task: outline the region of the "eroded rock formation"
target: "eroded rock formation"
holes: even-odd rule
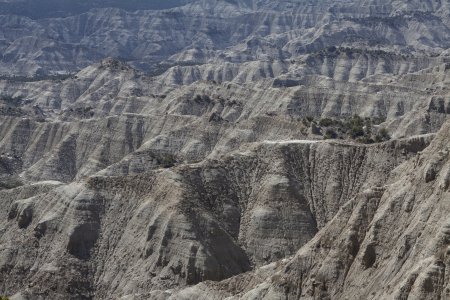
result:
[[[311,1],[195,0],[170,2],[147,7],[110,3],[111,9],[98,2],[61,10],[16,12],[20,1],[0,1],[0,222],[0,292],[16,300],[45,299],[449,299],[449,155],[450,109],[448,43],[449,39],[449,5],[442,1]]]

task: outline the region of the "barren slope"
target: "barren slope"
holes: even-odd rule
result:
[[[207,282],[174,294],[171,299],[386,299],[446,299],[450,296],[448,272],[449,264],[449,196],[448,192],[449,180],[449,136],[450,124],[446,123],[430,146],[417,156],[402,164],[393,171],[389,180],[382,186],[373,185],[359,193],[342,206],[333,219],[306,245],[293,256],[249,273],[218,283]]]
[[[23,2],[0,0],[0,155],[0,292],[16,300],[53,299],[445,299],[449,297],[449,160],[450,104],[449,75],[450,7],[446,1],[330,0],[313,1],[219,0],[195,0],[175,3],[171,9],[124,4],[124,10],[95,2],[61,10],[57,5],[45,12],[26,10],[13,16]]]
[[[339,211],[340,207],[369,186],[382,186],[393,168],[425,147],[433,136],[416,138],[372,146],[352,145],[334,142],[276,141],[258,143],[226,156],[197,164],[185,165],[170,169],[162,169],[139,175],[106,177],[102,175],[94,175],[83,181],[66,185],[55,182],[43,182],[1,192],[2,204],[9,209],[2,212],[1,289],[9,292],[54,299],[107,298],[127,295],[152,294],[159,290],[193,284],[206,280],[221,280],[290,255],[307,242]]]

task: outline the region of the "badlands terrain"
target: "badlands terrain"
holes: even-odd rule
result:
[[[294,299],[450,299],[450,4],[443,0],[271,0],[101,1],[60,1],[0,0],[0,294],[15,300],[72,299],[186,299],[245,299],[249,300]]]

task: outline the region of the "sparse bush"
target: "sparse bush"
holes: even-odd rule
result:
[[[326,139],[333,139],[337,138],[337,133],[332,129],[330,128],[326,130],[324,137]]]
[[[310,123],[306,118],[304,118],[300,121],[302,121],[302,123],[305,127],[309,127]]]
[[[386,121],[386,117],[380,116],[382,117],[376,117],[372,119],[372,124],[374,125],[378,125]]]
[[[309,116],[308,116],[302,119],[303,126],[304,124],[307,127],[309,127],[314,120],[314,118]]]
[[[379,132],[379,133],[382,137],[386,139],[390,139],[389,133],[388,132],[386,128],[381,128]]]
[[[386,118],[382,117],[371,118],[367,117],[363,118],[358,115],[354,115],[345,119],[339,119],[325,118],[317,120],[304,118],[302,120],[304,126],[313,128],[313,134],[322,134],[325,139],[351,139],[360,143],[369,144],[386,141],[390,139],[388,132],[384,127],[377,131],[373,126],[377,123],[384,122]]]
[[[324,118],[320,120],[319,123],[320,126],[327,127],[332,126],[334,124],[334,120],[329,118]]]
[[[381,128],[375,138],[376,143],[377,142],[381,142],[390,140],[391,138],[386,128]]]
[[[364,126],[364,120],[360,117],[361,116],[355,115],[354,116],[345,122],[345,126],[349,131],[349,133],[353,139],[355,139],[364,135],[365,134],[363,126]]]
[[[353,126],[351,129],[351,137],[354,139],[360,137],[364,135],[364,129],[362,127],[358,126]]]
[[[364,120],[358,115],[354,115],[353,117],[349,119],[349,123],[352,127],[356,126],[354,127],[362,127],[364,124]]]
[[[364,128],[366,136],[367,135],[371,135],[372,131],[372,120],[370,118],[366,118],[365,120],[365,124]]]

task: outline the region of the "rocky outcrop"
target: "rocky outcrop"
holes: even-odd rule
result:
[[[0,293],[15,299],[422,299],[447,299],[449,254],[448,190],[449,72],[449,6],[442,1],[333,1],[204,0],[135,2],[99,1],[58,9],[64,0],[42,12],[54,0],[45,0],[40,10],[27,7],[17,15],[11,13],[24,2],[0,0],[0,195]]]
[[[251,274],[246,274],[218,283],[204,283],[173,294],[170,299],[270,299],[274,298],[291,299],[351,299],[355,298],[374,299],[439,299],[448,297],[448,279],[445,274],[448,266],[448,247],[449,243],[447,235],[448,211],[447,191],[448,141],[449,124],[447,123],[429,146],[417,156],[395,168],[385,186],[373,186],[361,191],[340,208],[331,221],[306,245],[299,250],[294,256],[256,270]]]
[[[447,102],[448,92],[444,87],[447,82],[447,71],[440,67],[417,73],[393,77],[383,75],[363,82],[352,83],[337,81],[314,75],[306,76],[293,82],[288,88],[279,83],[253,85],[230,83],[199,82],[186,86],[174,87],[145,76],[122,62],[110,58],[83,70],[71,78],[62,81],[52,80],[33,82],[0,82],[6,96],[4,102],[6,107],[21,110],[21,115],[10,114],[2,116],[0,149],[4,154],[4,174],[15,175],[22,174],[27,181],[54,180],[69,182],[100,172],[104,174],[137,174],[168,163],[197,162],[209,156],[213,156],[236,150],[244,143],[276,139],[281,135],[286,139],[304,139],[326,134],[318,130],[310,132],[304,118],[345,118],[356,114],[368,118],[378,118],[387,120],[381,126],[386,127],[392,137],[404,137],[435,132],[448,118]]]
[[[146,5],[135,1],[124,4],[118,2],[79,4],[71,3],[72,11],[60,3],[52,5],[50,0],[45,0],[38,9],[24,3],[18,12],[13,3],[0,3],[1,24],[0,47],[3,55],[0,61],[0,73],[8,76],[15,75],[36,76],[72,72],[108,56],[121,57],[141,68],[158,74],[163,66],[205,63],[221,64],[224,70],[231,68],[225,63],[244,63],[244,66],[233,66],[234,72],[240,73],[239,80],[260,78],[262,71],[272,71],[275,75],[285,60],[295,59],[305,54],[320,51],[331,46],[342,46],[359,49],[371,49],[422,56],[420,51],[426,51],[430,54],[439,53],[448,47],[449,30],[447,26],[448,6],[440,2],[411,1],[407,3],[387,1],[323,1],[316,3],[289,1],[278,3],[271,1],[206,1],[202,0],[159,2]],[[398,72],[407,68],[414,68],[415,57],[410,63],[397,64],[382,56],[373,58],[377,63],[377,72]],[[348,78],[354,80],[364,77],[375,63],[368,61],[369,69],[365,71],[365,58],[361,57]],[[256,63],[262,60],[278,60],[277,66],[272,68]],[[219,78],[221,72],[208,69],[203,76]],[[144,10],[163,6],[175,8],[164,10]],[[55,15],[62,14],[65,18],[52,17],[52,10]],[[345,60],[340,68],[350,67]],[[230,78],[228,69],[222,78]],[[41,20],[38,15],[51,15]],[[104,6],[120,7],[127,9],[109,8]],[[29,15],[38,17],[30,20]],[[180,76],[181,71],[173,70]]]
[[[340,207],[369,186],[382,186],[393,168],[427,146],[431,137],[423,137],[372,146],[361,146],[335,142],[291,141],[269,141],[255,144],[229,155],[197,164],[183,165],[169,169],[162,168],[142,175],[107,177],[95,174],[83,182],[64,185],[53,183],[42,183],[1,192],[2,205],[10,208],[4,211],[2,243],[2,264],[1,291],[53,298],[107,298],[151,292],[152,297],[160,290],[194,284],[206,280],[221,280],[288,256],[307,243],[340,211]],[[17,245],[21,245],[19,252],[15,251]]]

